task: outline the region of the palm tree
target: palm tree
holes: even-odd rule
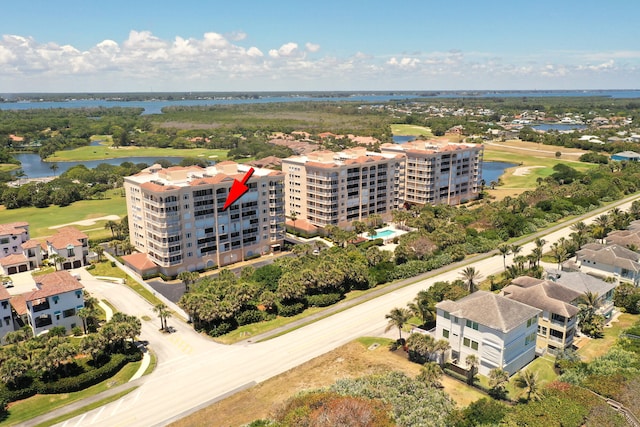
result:
[[[500,254],[501,254],[503,258],[503,263],[504,269],[506,272],[506,258],[511,252],[511,248],[509,245],[505,244],[501,244],[497,247]]]
[[[551,251],[554,257],[558,263],[558,271],[561,271],[562,267],[562,263],[567,260],[568,252],[565,246],[563,241],[552,243],[551,247]]]
[[[158,303],[153,307],[153,311],[157,314],[161,321],[161,330],[166,330],[167,326],[166,325],[166,318],[170,317],[171,315],[170,311],[169,311],[167,306],[163,303]]]
[[[59,169],[59,165],[58,164],[54,162],[48,167],[51,169],[55,176],[58,169]]]
[[[185,271],[178,274],[177,279],[182,281],[185,286],[185,292],[189,292],[190,290],[190,285],[196,282],[200,275],[196,272],[194,272]]]
[[[505,387],[509,380],[509,375],[504,369],[500,368],[493,368],[489,373],[489,377],[490,395],[495,398],[499,398],[501,399],[505,397],[506,393]]]
[[[463,269],[459,274],[467,284],[468,292],[473,293],[476,289],[476,281],[480,280],[482,277],[479,271],[478,271],[473,267],[470,266]]]
[[[426,362],[421,368],[420,374],[418,376],[418,380],[422,381],[429,387],[437,388],[442,386],[441,385],[440,381],[443,375],[442,369],[437,363],[433,362]]]
[[[104,247],[103,247],[99,244],[95,244],[97,245],[92,246],[92,249],[96,254],[98,258],[98,262],[100,262],[102,261],[102,257],[104,253]]]
[[[475,375],[476,375],[479,364],[479,360],[477,356],[473,354],[468,354],[465,359],[465,363],[468,368],[467,381],[468,384],[472,385],[475,379]]]
[[[451,347],[448,341],[444,339],[440,339],[440,340],[435,341],[433,348],[434,353],[435,352],[440,354],[438,359],[441,366],[444,366],[445,362],[445,354],[447,350]]]
[[[58,254],[54,254],[49,256],[49,261],[52,262],[56,271],[58,270],[58,266],[59,264],[62,269],[62,263],[67,260],[66,259],[66,258]]]
[[[412,302],[408,304],[408,308],[412,311],[413,314],[421,318],[423,324],[426,324],[428,319],[432,318],[435,311],[435,304],[427,290],[419,291],[417,295]]]
[[[521,245],[515,244],[513,244],[510,246],[511,252],[514,256],[514,257],[516,256],[522,251],[523,247]]]
[[[385,329],[385,333],[386,332],[395,327],[397,327],[399,331],[399,340],[402,340],[402,328],[408,321],[411,317],[411,310],[404,308],[399,308],[395,307],[392,311],[384,317],[390,321]]]
[[[3,383],[8,384],[16,384],[28,371],[29,367],[27,363],[22,359],[18,357],[10,357],[4,361],[0,366],[0,379]]]
[[[104,228],[106,229],[110,229],[112,234],[112,237],[115,237],[115,231],[118,225],[118,223],[112,220],[108,220],[105,224]]]
[[[295,211],[291,211],[290,216],[289,214],[289,219],[291,219],[293,223],[293,228],[296,229],[296,227],[297,213]]]
[[[522,370],[517,378],[515,382],[517,386],[524,389],[527,394],[527,399],[529,402],[532,398],[537,401],[540,397],[540,385],[537,373],[529,370]]]

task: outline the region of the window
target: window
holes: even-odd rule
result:
[[[545,336],[547,335],[547,327],[544,327],[538,326],[538,333]]]
[[[63,311],[63,317],[66,318],[73,316],[76,314],[75,308],[71,308]]]
[[[529,328],[529,327],[537,322],[537,316],[532,318],[527,321],[527,328]]]
[[[474,322],[467,319],[466,322],[466,327],[469,327],[475,330],[478,330],[479,328],[479,326],[477,322]]]
[[[536,341],[536,333],[533,333],[529,335],[525,338],[525,346],[527,346],[532,343]]]
[[[443,315],[445,319],[450,319],[450,313],[445,311],[444,313],[443,311]]]
[[[445,338],[449,338],[450,333],[449,330],[444,329],[443,332],[443,337]]]
[[[465,337],[464,339],[463,337],[463,344],[464,346],[472,348],[474,350],[478,350],[478,342],[475,341]]]

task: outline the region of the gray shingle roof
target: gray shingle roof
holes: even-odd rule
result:
[[[550,276],[550,280],[560,285],[581,293],[591,292],[601,296],[603,296],[616,287],[616,283],[608,283],[603,280],[585,273],[579,272],[571,272],[563,271],[558,273],[556,269]]]
[[[549,281],[523,276],[513,280],[511,284],[502,289],[502,294],[506,297],[540,309],[567,317],[574,317],[578,312],[578,308],[569,303],[581,297],[582,293],[557,284]]]
[[[631,271],[640,271],[640,265],[638,262],[640,259],[640,254],[622,246],[616,244],[608,245],[604,245],[595,243],[591,243],[584,246],[581,250],[577,252],[578,260],[582,261],[585,260],[592,262],[624,268]]]
[[[501,331],[505,333],[515,328],[541,312],[540,310],[514,300],[511,300],[500,295],[485,291],[477,291],[459,300],[455,301],[446,300],[436,304],[437,308],[444,310],[457,317],[470,320],[486,326],[492,329]]]

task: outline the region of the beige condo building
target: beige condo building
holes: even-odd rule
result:
[[[405,160],[400,198],[404,204],[412,204],[423,205],[444,203],[454,205],[477,198],[480,191],[482,176],[482,168],[483,146],[477,144],[455,143],[419,140],[400,144],[382,144],[381,149],[382,153],[403,155]]]
[[[257,167],[246,183],[249,190],[227,209],[223,208],[234,180],[241,181],[251,167],[226,160],[204,169],[196,166],[163,168],[155,165],[137,174],[124,179],[129,222],[130,240],[139,253],[123,257],[127,265],[143,276],[160,273],[172,276],[184,271],[193,271],[227,265],[279,249],[284,237],[284,173]]]
[[[290,157],[282,160],[282,170],[285,175],[285,211],[289,218],[293,216],[298,224],[305,223],[318,227],[332,225],[348,229],[353,221],[362,220],[374,214],[380,215],[388,221],[391,210],[397,208],[398,202],[401,169],[404,161],[401,155],[370,152],[361,146],[340,152],[318,151],[303,155]]]

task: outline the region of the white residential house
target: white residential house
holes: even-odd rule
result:
[[[607,245],[596,243],[591,243],[583,246],[583,248],[576,253],[576,263],[580,271],[596,275],[602,277],[613,277],[618,278],[623,281],[631,282],[637,285],[640,283],[640,254],[617,244]]]
[[[3,286],[0,286],[0,345],[5,344],[4,338],[7,333],[13,331],[14,329],[12,311],[10,300],[11,296]]]
[[[72,227],[65,227],[59,229],[55,235],[47,238],[47,249],[49,256],[58,255],[66,259],[60,263],[64,270],[81,267],[88,263],[87,258],[89,251],[88,236],[84,233]]]
[[[76,326],[81,326],[82,322],[77,313],[79,309],[84,307],[83,285],[67,271],[58,271],[53,273],[36,276],[36,289],[30,293],[24,295],[26,306],[26,317],[36,336],[46,332],[53,327],[64,326],[69,333]]]
[[[479,373],[487,376],[492,369],[502,368],[512,376],[535,358],[535,347],[538,316],[541,310],[490,292],[478,291],[456,301],[445,300],[437,304],[436,329],[436,339],[445,339],[451,344],[450,357],[456,365],[466,369],[465,360],[468,355],[475,355],[479,361]]]
[[[26,222],[13,222],[15,223],[0,224],[0,274],[9,275],[34,269],[41,266],[43,258],[42,248],[39,242],[30,239],[29,232],[29,224]]]

